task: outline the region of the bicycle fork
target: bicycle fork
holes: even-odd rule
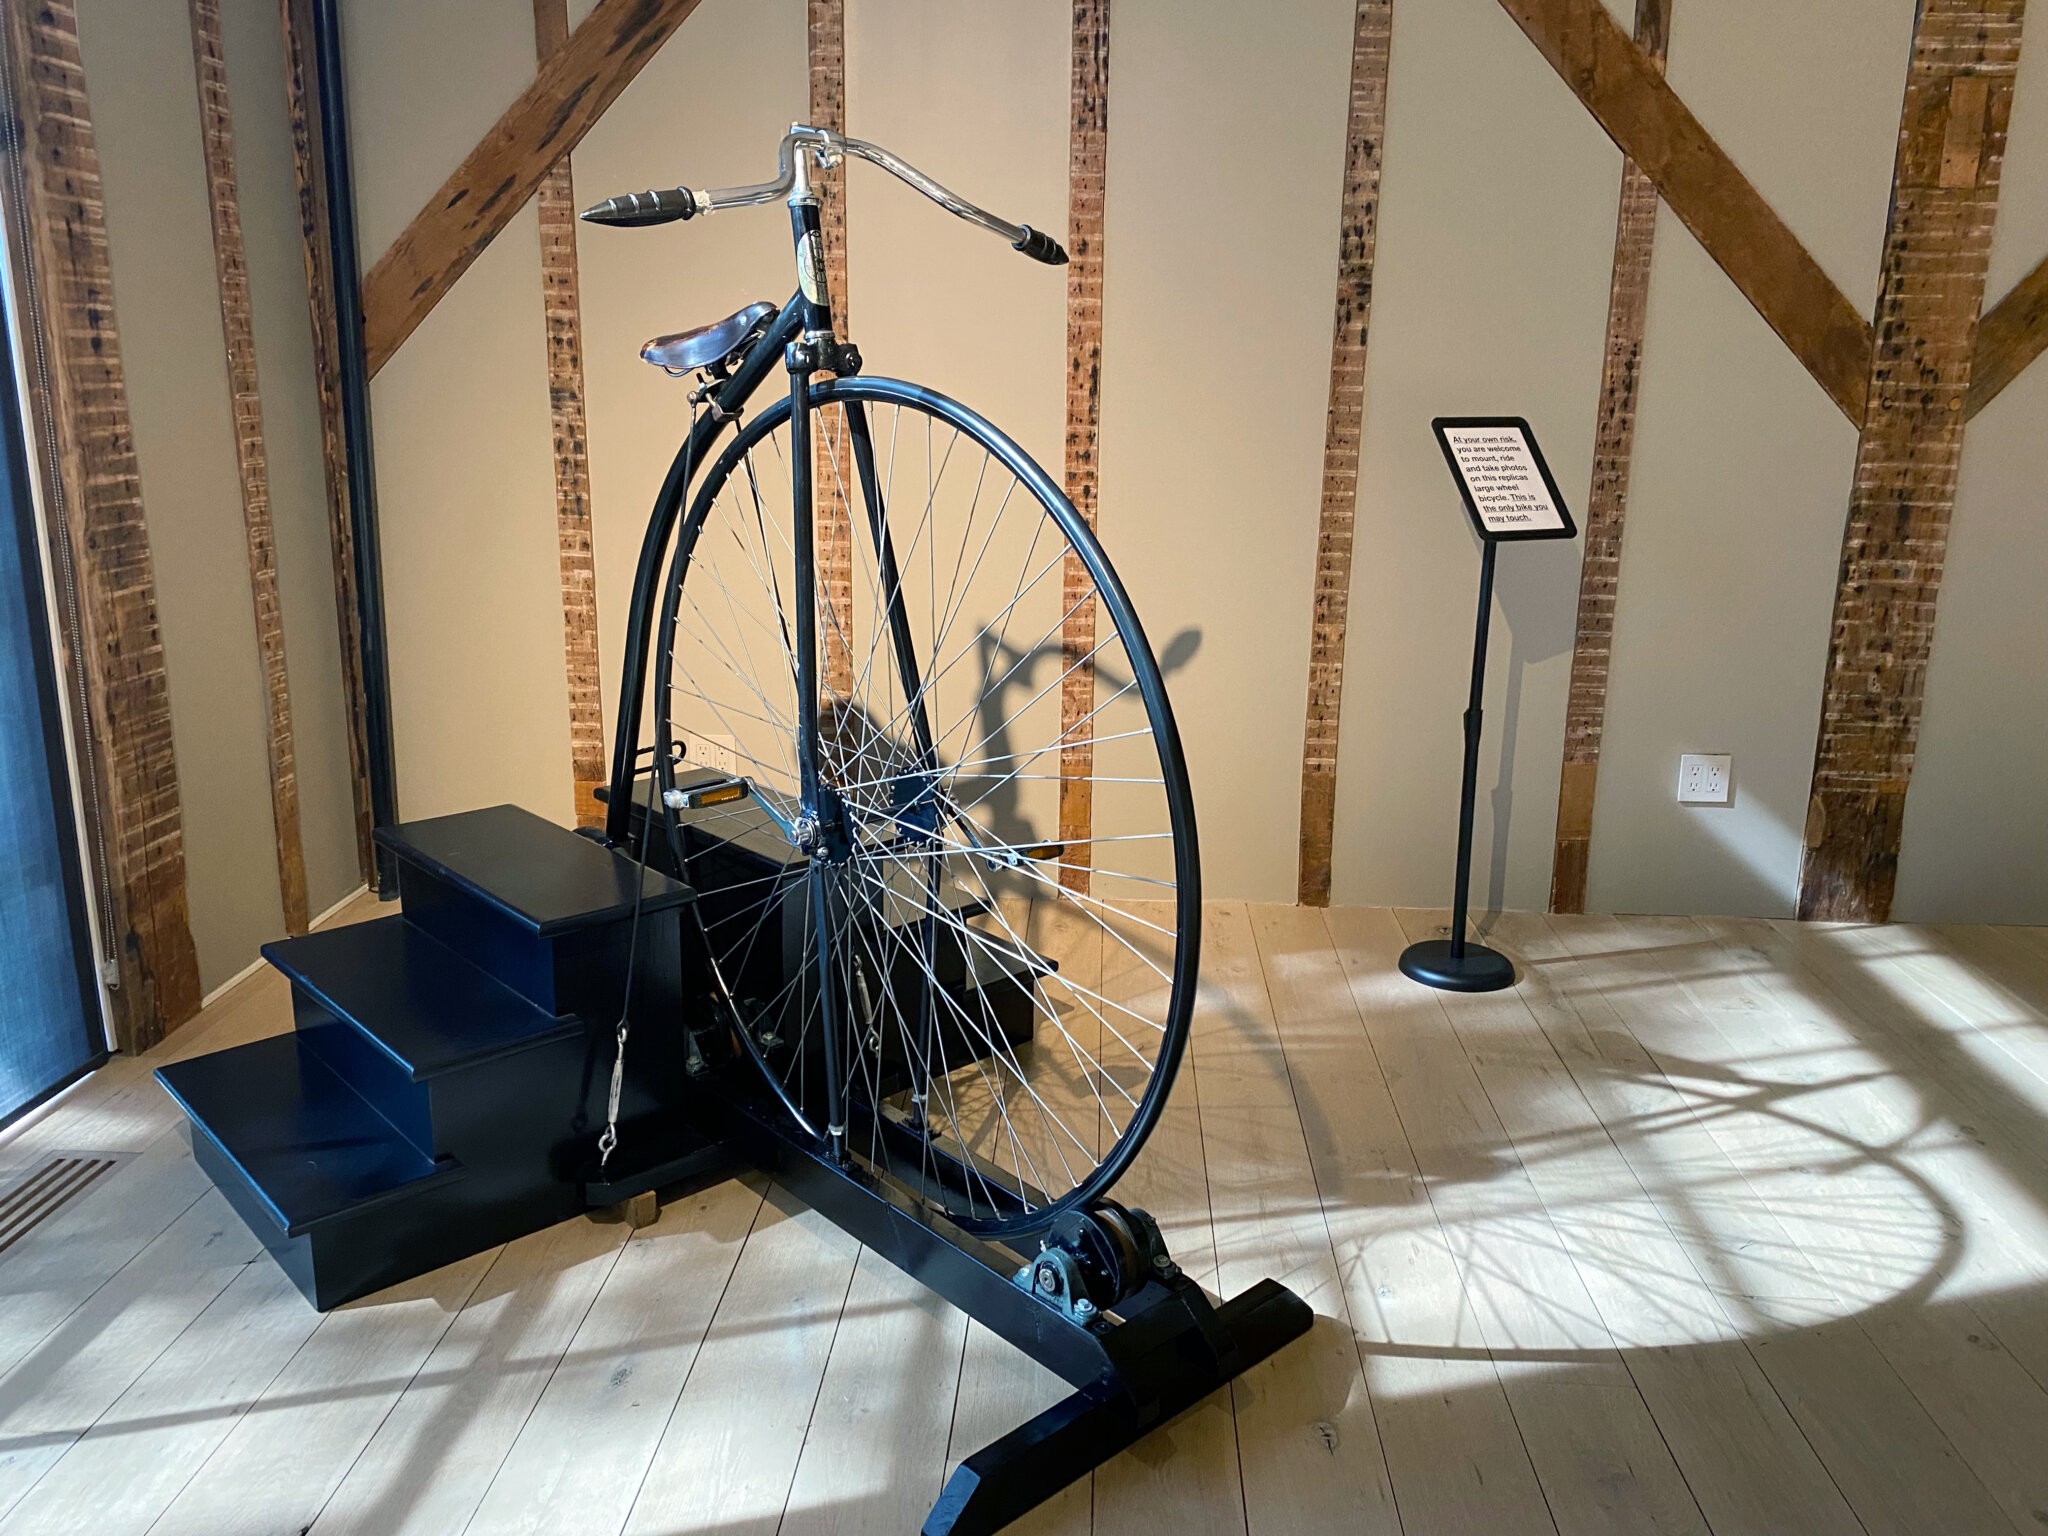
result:
[[[834,979],[832,863],[845,850],[844,806],[820,777],[819,693],[822,683],[819,650],[810,382],[833,338],[823,259],[819,204],[809,180],[809,153],[799,150],[789,204],[804,313],[803,332],[785,351],[791,399],[791,466],[797,673],[799,802],[798,849],[808,860],[806,875],[810,920],[816,943],[816,977],[820,1009],[827,1137],[832,1160],[846,1162],[845,1088],[841,1062],[841,1000]]]
[[[809,914],[818,945],[817,974],[822,1024],[828,1142],[835,1161],[844,1162],[847,1120],[841,1048],[844,996],[834,982],[834,870],[850,855],[853,836],[846,804],[821,774],[820,695],[824,681],[820,651],[811,379],[820,368],[837,362],[817,198],[809,183],[807,155],[798,154],[790,208],[804,314],[803,331],[785,353],[791,392],[792,495],[798,708],[799,844],[808,857]],[[855,401],[845,407],[849,442],[875,552],[889,637],[908,711],[920,778],[928,796],[936,785],[938,764],[865,410]],[[921,864],[925,913],[918,923],[918,953],[922,974],[912,1062],[914,1119],[922,1132],[936,1028],[937,912],[941,904],[942,861],[936,824],[927,833]],[[935,805],[920,808],[920,816],[937,816]]]

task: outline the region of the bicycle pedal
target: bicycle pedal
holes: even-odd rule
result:
[[[693,811],[736,802],[752,794],[752,782],[744,777],[734,777],[708,783],[669,789],[663,793],[663,803],[672,810]]]

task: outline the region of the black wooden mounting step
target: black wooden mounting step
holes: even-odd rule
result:
[[[548,1013],[396,914],[264,946],[263,956],[288,978],[304,1000],[316,1002],[380,1050],[416,1084],[466,1066],[584,1034],[582,1020]]]
[[[295,1031],[165,1066],[156,1074],[202,1131],[204,1148],[230,1164],[270,1222],[291,1238],[464,1173],[454,1159],[436,1159],[410,1142],[347,1085]]]
[[[168,1066],[157,1074],[192,1119],[195,1156],[315,1306],[326,1308],[556,1222],[585,1209],[586,1154],[604,1120],[615,1023],[625,995],[635,907],[641,927],[633,987],[636,1012],[672,1026],[642,1030],[621,1104],[622,1122],[686,1122],[678,920],[693,895],[689,887],[518,808],[507,806],[380,830],[378,842],[396,860],[403,913],[265,946],[264,954],[293,984],[293,1033]]]

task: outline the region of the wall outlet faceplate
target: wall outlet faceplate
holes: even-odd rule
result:
[[[686,738],[685,763],[692,766],[734,776],[742,772],[734,737],[722,734],[692,734]]]
[[[1681,804],[1728,805],[1732,803],[1732,756],[1727,754],[1688,754],[1680,756],[1677,787],[1677,799]]]

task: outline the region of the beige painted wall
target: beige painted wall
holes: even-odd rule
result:
[[[408,820],[507,801],[564,822],[573,816],[537,220],[533,206],[523,209],[371,383],[400,815]],[[361,247],[366,269],[535,73],[532,14],[528,0],[464,0],[431,6],[346,7],[345,53]]]
[[[615,719],[626,614],[646,515],[688,425],[687,386],[639,360],[639,346],[649,338],[721,318],[755,299],[779,303],[795,288],[786,218],[762,209],[651,230],[578,229],[604,713],[608,730]],[[727,185],[757,181],[771,174],[781,132],[805,113],[804,8],[800,0],[704,0],[677,39],[659,53],[614,104],[572,157],[578,200],[586,204],[612,194],[664,184]]]
[[[2037,364],[2008,387],[1968,428],[1958,498],[1940,601],[1918,760],[1907,807],[1896,907],[1900,919],[2048,923],[2048,806],[2039,793],[2048,752],[2048,687],[2041,670],[2048,643],[2048,365]],[[2048,254],[2048,50],[2037,33],[2023,52],[1986,301],[1994,302]]]
[[[1333,898],[1340,902],[1445,903],[1450,895],[1479,551],[1428,424],[1434,415],[1517,414],[1528,417],[1569,505],[1582,514],[1590,463],[1620,166],[1618,154],[1493,0],[1396,7],[1341,742]],[[1577,545],[1531,544],[1500,554],[1474,850],[1474,898],[1521,908],[1546,904],[1577,578]]]
[[[873,167],[853,165],[848,172],[850,320],[870,373],[908,378],[948,393],[996,422],[1057,479],[1061,471],[1064,423],[1065,285],[1063,272],[1020,259],[1001,242],[943,212]],[[932,26],[930,0],[848,0],[847,132],[885,145],[968,198],[986,201],[1009,219],[1059,231],[1066,219],[1071,25],[1066,6],[975,3],[950,9],[947,26]]]
[[[258,944],[283,932],[266,764],[264,713],[186,7],[175,0],[84,0],[78,24],[105,186],[108,238],[136,451],[154,558],[182,807],[189,904],[203,987],[212,988],[255,959]]]
[[[1101,531],[1157,641],[1194,649],[1170,680],[1200,803],[1207,884],[1217,894],[1284,899],[1294,888],[1299,758],[1351,16],[1350,0],[1262,6],[1118,0],[1113,17]],[[1426,427],[1431,414],[1511,410],[1531,417],[1573,509],[1584,512],[1620,157],[1492,0],[1435,0],[1397,7],[1340,778],[1336,898],[1432,902],[1448,896],[1461,706],[1477,558]],[[1688,234],[1667,215],[1660,228],[1590,895],[1595,906],[1672,911],[1790,911],[1854,433]],[[495,244],[377,382],[376,411],[406,814],[510,798],[566,819],[569,795],[535,241],[530,211]],[[1680,3],[1670,65],[1675,86],[1859,307],[1873,297],[1912,0]],[[1000,210],[1060,227],[1067,120],[1067,7],[848,0],[849,122]],[[681,387],[636,361],[638,343],[788,288],[786,233],[768,211],[649,232],[579,232],[607,721],[641,520],[686,421]],[[853,329],[875,372],[921,376],[984,409],[1056,469],[1062,397],[1059,282],[856,166],[849,198]],[[2041,382],[2028,379],[1973,429],[1901,896],[1932,912],[1955,885],[1928,848],[1958,849],[1970,807],[2013,806],[1985,835],[2040,844],[1987,722],[1998,697],[2023,684],[1992,642],[2010,631],[2012,529],[2036,526]],[[351,7],[348,42],[364,254],[373,259],[533,72],[525,0],[463,0],[433,7]],[[763,174],[779,131],[806,110],[801,0],[707,0],[576,152],[580,198],[668,182],[731,183]],[[1545,902],[1577,573],[1575,550],[1530,547],[1502,559],[1481,788],[1477,891],[1513,907]],[[1679,751],[1734,751],[1737,806],[1681,815],[1671,793]],[[2048,217],[2039,197],[2002,229],[1994,288],[2030,266]],[[2038,48],[2023,91],[2008,203],[2024,208],[2022,142],[2044,137]],[[993,333],[966,347],[954,318],[989,294]],[[2017,858],[2007,899],[2019,910],[2045,879]]]
[[[1347,0],[1246,7],[1223,1],[1118,0],[1112,22],[1100,500],[1101,534],[1158,649],[1193,630],[1199,647],[1169,682],[1196,796],[1206,888],[1215,894],[1289,900],[1295,887],[1296,824],[1312,578],[1352,12]]]

